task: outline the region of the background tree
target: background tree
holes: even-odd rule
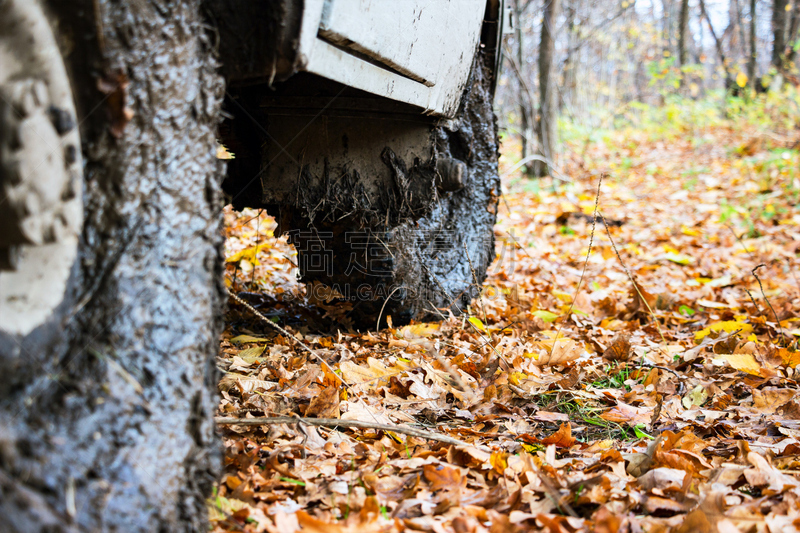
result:
[[[519,137],[521,148],[520,156],[523,161],[530,155],[529,139],[533,138],[533,130],[531,126],[534,121],[532,115],[533,103],[533,94],[528,85],[523,71],[525,63],[525,47],[522,23],[523,15],[533,0],[514,0],[513,4],[515,27],[516,63],[512,62],[512,67],[517,76],[518,84],[518,96],[520,123]],[[528,164],[524,167],[526,173],[531,173],[532,165]]]
[[[756,23],[757,9],[757,0],[750,0],[749,45],[749,50],[747,66],[747,73],[750,87],[755,90],[756,84],[757,49]]]
[[[784,70],[784,65],[786,41],[785,35],[786,31],[787,11],[788,0],[773,0],[772,21],[773,42],[771,60],[772,64],[779,72]]]
[[[679,64],[682,67],[687,65],[687,48],[689,16],[689,0],[681,0],[681,4],[679,18],[679,38],[678,42]]]
[[[653,104],[662,102],[679,87],[682,94],[700,98],[704,91],[735,87],[746,75],[752,88],[771,71],[775,32],[767,21],[785,19],[784,32],[778,32],[778,49],[784,49],[786,73],[796,72],[797,55],[794,51],[800,26],[800,1],[791,3],[791,10],[787,12],[788,0],[778,1],[778,13],[774,17],[775,1],[739,0],[670,0],[603,2],[584,0],[561,0],[557,6],[548,0],[519,0],[521,11],[515,33],[508,38],[506,70],[502,76],[496,100],[501,123],[518,137],[526,156],[532,153],[558,158],[558,131],[542,130],[541,124],[555,125],[548,117],[561,115],[574,128],[580,126],[590,129],[606,125],[622,112],[630,113],[629,103],[636,101]],[[541,98],[549,93],[555,98],[556,115],[548,114],[548,103]],[[533,163],[538,175],[545,171],[543,163]],[[536,137],[523,134],[532,127],[536,129]],[[550,146],[544,146],[542,137],[551,139]],[[544,20],[551,18],[553,23],[545,26]],[[548,32],[553,28],[562,28],[557,33]]]
[[[553,77],[554,44],[557,19],[559,14],[560,0],[546,0],[541,27],[541,34],[538,65],[539,73],[539,103],[537,129],[539,144],[537,153],[551,163],[553,160],[557,128],[557,114],[555,88]],[[549,171],[548,164],[537,160],[534,164],[533,175],[538,176],[546,176]]]

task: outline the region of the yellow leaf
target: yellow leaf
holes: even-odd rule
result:
[[[524,450],[530,453],[534,453],[537,451],[541,450],[542,448],[541,446],[533,445],[522,442],[518,443],[521,445]]]
[[[422,338],[426,338],[435,333],[439,330],[439,324],[435,323],[424,323],[420,324],[417,324],[405,326],[396,331],[396,336],[409,340]]]
[[[743,88],[746,86],[748,79],[747,75],[740,71],[737,75],[736,78],[736,82],[739,87]],[[789,7],[788,3],[787,5],[787,9]]]
[[[240,251],[232,255],[226,259],[226,262],[237,262],[246,259],[258,266],[259,263],[256,258],[256,255],[263,250],[271,247],[271,243],[263,243]]]
[[[706,299],[697,299],[697,304],[707,308],[718,308],[716,309],[732,308],[733,306],[724,303],[711,301]]]
[[[762,375],[760,371],[761,367],[752,354],[748,353],[739,353],[735,354],[726,354],[721,357],[734,369],[758,376]]]
[[[489,462],[494,469],[499,475],[503,475],[504,472],[508,465],[507,462],[507,458],[508,454],[504,452],[493,452],[490,457]]]
[[[698,229],[690,228],[682,224],[681,228],[681,232],[685,235],[696,237],[701,235],[701,233]]]
[[[510,383],[516,386],[519,386],[521,381],[527,378],[527,375],[523,373],[519,372],[514,372],[509,375],[508,379]]]
[[[543,310],[538,310],[536,311],[532,311],[531,314],[536,317],[541,319],[545,322],[553,322],[560,316],[556,314],[549,311]]]
[[[486,328],[482,321],[479,318],[475,317],[469,317],[469,322],[473,324],[478,330],[482,332],[486,332]]]
[[[270,340],[264,337],[259,337],[248,335],[240,335],[235,337],[234,337],[229,340],[232,344],[239,344],[257,342],[262,342]]]
[[[556,289],[551,292],[552,295],[562,301],[566,303],[571,303],[573,298],[571,294]]]
[[[723,332],[731,333],[737,331],[741,332],[744,337],[753,331],[752,325],[743,322],[735,321],[723,321],[710,324],[708,327],[696,332],[695,337],[695,341],[700,340],[707,336],[712,332]]]
[[[688,265],[694,262],[694,258],[690,256],[683,254],[676,253],[672,251],[668,251],[664,256],[665,259],[674,263],[682,265]]]

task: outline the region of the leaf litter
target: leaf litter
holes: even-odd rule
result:
[[[800,220],[793,203],[800,189],[796,172],[785,166],[776,174],[764,163],[764,177],[752,171],[778,148],[762,142],[762,151],[743,156],[734,150],[754,133],[719,126],[696,133],[704,142],[677,137],[665,144],[635,130],[590,146],[565,163],[570,185],[509,178],[496,229],[497,257],[481,293],[466,316],[370,332],[353,332],[335,304],[310,303],[296,281],[296,254],[284,239],[273,238],[274,220],[255,210],[226,211],[226,285],[260,315],[232,299],[217,364],[221,371],[219,417],[252,421],[250,425],[224,422],[225,472],[208,504],[214,531],[382,531],[527,531],[780,532],[800,529],[800,399],[797,394],[800,288],[796,276]],[[623,170],[613,163],[623,158],[632,162]],[[798,151],[785,150],[798,168]],[[512,166],[508,155],[501,158],[501,168]],[[593,217],[596,201],[602,216]]]

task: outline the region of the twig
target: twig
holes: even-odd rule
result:
[[[505,232],[508,234],[520,250],[524,251],[523,252],[529,259],[533,260],[533,259],[528,253],[525,249],[513,235],[510,231]]]
[[[749,290],[745,288],[744,290],[745,290],[759,315],[763,312],[761,310],[757,303],[752,296],[752,295]],[[769,333],[771,339],[771,332],[770,334],[768,329],[768,335]]]
[[[256,309],[229,289],[226,288],[228,295],[238,303],[242,305],[257,317],[295,342],[307,351],[325,367],[359,402],[363,405],[365,409],[378,424],[378,421],[371,409],[370,410],[365,401],[357,394],[354,388],[345,381],[335,371],[325,360],[310,347],[287,330],[267,318]]]
[[[253,256],[253,268],[251,280],[251,285],[255,285],[256,271],[256,266],[258,262],[257,256],[259,252],[260,228],[260,215],[262,210],[260,208],[256,216],[256,233],[255,248],[255,252]]]
[[[593,242],[597,219],[599,200],[601,191],[601,187],[605,174],[601,174],[598,183],[592,222],[592,229],[590,235],[590,240],[583,268],[575,294],[572,299],[569,309],[566,315],[567,319],[571,314],[576,300],[579,295],[587,268],[593,245]],[[563,327],[563,322],[559,324],[559,326],[550,353],[551,359],[561,331]]]
[[[725,224],[725,225],[731,232],[737,240],[741,245],[745,252],[750,256],[751,260],[755,261],[756,260],[754,256],[734,230],[729,224]]]
[[[777,326],[785,343],[786,341],[786,337],[777,314],[768,298],[765,293],[760,279],[756,273],[757,270],[762,267],[765,267],[766,265],[762,263],[757,266],[751,271],[753,275],[756,279],[759,285],[762,295],[764,298],[767,305],[772,311],[776,321]]]
[[[644,303],[650,314],[656,326],[662,341],[666,344],[666,340],[662,332],[658,319],[647,301],[642,294],[634,278],[624,263],[612,237],[607,223],[602,213],[598,213],[602,219],[608,236],[617,257],[623,269],[633,285],[634,289],[642,302]]]
[[[379,313],[377,320],[376,326],[376,330],[380,330],[380,321],[386,306],[389,301],[395,292],[405,287],[401,286],[395,287],[386,299],[383,304]]]
[[[245,419],[221,417],[214,418],[217,425],[234,425],[251,426],[285,424],[302,424],[332,428],[350,428],[373,429],[381,431],[398,433],[459,446],[474,447],[487,452],[491,452],[490,448],[480,445],[472,444],[444,435],[399,425],[376,423],[356,420],[292,417],[262,417]]]
[[[685,379],[685,376],[682,376],[675,370],[665,366],[651,364],[645,363],[639,363],[639,367],[659,369],[673,373],[679,380]]]

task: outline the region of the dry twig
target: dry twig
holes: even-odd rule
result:
[[[262,417],[242,419],[236,418],[216,417],[215,422],[219,425],[233,425],[252,426],[286,424],[301,424],[332,428],[350,428],[373,429],[386,432],[392,432],[441,442],[458,446],[472,447],[491,453],[490,448],[480,445],[470,444],[455,438],[440,434],[399,425],[375,423],[357,420],[330,419],[320,418],[282,417]]]

